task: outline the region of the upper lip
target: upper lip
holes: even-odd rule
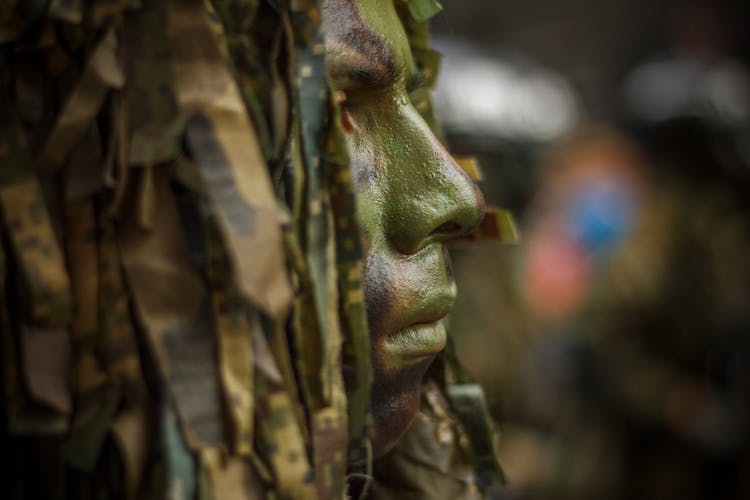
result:
[[[406,316],[405,320],[398,330],[399,331],[414,325],[435,323],[443,319],[452,309],[456,298],[455,287],[451,287],[442,290],[416,305],[413,309],[414,313]]]

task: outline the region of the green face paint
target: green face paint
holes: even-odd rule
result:
[[[334,88],[341,96],[342,113],[358,200],[358,215],[366,237],[367,249],[364,283],[372,350],[374,375],[372,406],[374,419],[373,448],[376,458],[389,450],[407,429],[418,408],[421,379],[432,361],[445,344],[445,331],[441,321],[453,306],[456,293],[444,242],[472,231],[483,215],[483,199],[477,188],[445,150],[409,100],[409,93],[418,90],[419,81],[406,36],[392,2],[381,0],[325,0],[323,10],[328,68]]]

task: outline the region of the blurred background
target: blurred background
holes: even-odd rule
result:
[[[465,1],[443,0],[444,10],[432,23],[435,46],[444,56],[435,102],[453,153],[478,156],[484,173],[482,187],[490,204],[513,210],[522,234],[520,246],[488,244],[454,247],[453,256],[460,294],[450,327],[462,359],[486,389],[491,410],[501,428],[500,454],[511,485],[492,494],[499,500],[750,499],[750,1],[584,0]]]

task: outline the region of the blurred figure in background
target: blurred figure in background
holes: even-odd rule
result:
[[[519,397],[521,418],[538,429],[520,431],[521,444],[531,431],[543,451],[545,463],[527,485],[542,498],[740,499],[750,494],[747,476],[750,456],[747,451],[750,381],[750,345],[748,341],[750,281],[748,215],[740,201],[710,174],[695,178],[685,171],[648,166],[637,147],[620,136],[603,134],[584,134],[552,155],[531,210],[519,283],[527,309],[530,340],[526,358],[518,373],[525,389]],[[505,462],[512,478],[515,456],[524,456],[510,438]],[[695,158],[706,159],[699,142],[681,146],[693,149]]]
[[[662,18],[666,30],[629,34],[633,55],[610,63],[619,70],[590,80],[591,87],[571,86],[580,96],[577,122],[595,121],[605,126],[578,127],[564,137],[533,142],[511,137],[495,142],[498,154],[492,157],[487,141],[472,142],[466,128],[445,130],[461,155],[477,144],[483,145],[486,191],[495,203],[511,205],[522,218],[522,248],[456,249],[456,275],[463,294],[451,321],[462,357],[486,387],[502,430],[501,453],[511,488],[496,492],[496,499],[735,500],[750,498],[750,215],[749,160],[750,77],[741,43],[747,34],[736,13],[748,8],[726,2],[656,2],[646,19]],[[494,185],[506,169],[524,172],[526,181],[509,186]],[[598,12],[592,2],[581,1],[567,8],[586,17]],[[612,37],[585,35],[598,40],[627,40],[627,28],[611,25]],[[537,33],[537,48],[563,41]],[[578,76],[561,68],[560,77],[574,82]],[[613,80],[617,73],[622,87],[602,85]],[[533,2],[542,13],[547,1]],[[627,52],[620,43],[613,57]],[[560,19],[559,35],[568,19]]]

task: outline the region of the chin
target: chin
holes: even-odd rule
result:
[[[455,297],[455,288],[449,278],[437,246],[430,246],[422,254],[422,259],[413,260],[393,257],[391,252],[373,252],[365,267],[364,287],[371,346],[373,377],[371,392],[371,408],[373,417],[372,448],[374,458],[379,458],[389,451],[408,430],[419,409],[423,376],[446,343],[446,333],[441,321],[452,307]]]
[[[397,372],[388,374],[380,373],[379,363],[375,362],[375,380],[380,381],[373,385],[372,394],[373,428],[372,439],[373,458],[377,459],[392,449],[409,428],[419,408],[422,378],[429,367],[434,357],[430,357],[410,366],[400,368]]]

